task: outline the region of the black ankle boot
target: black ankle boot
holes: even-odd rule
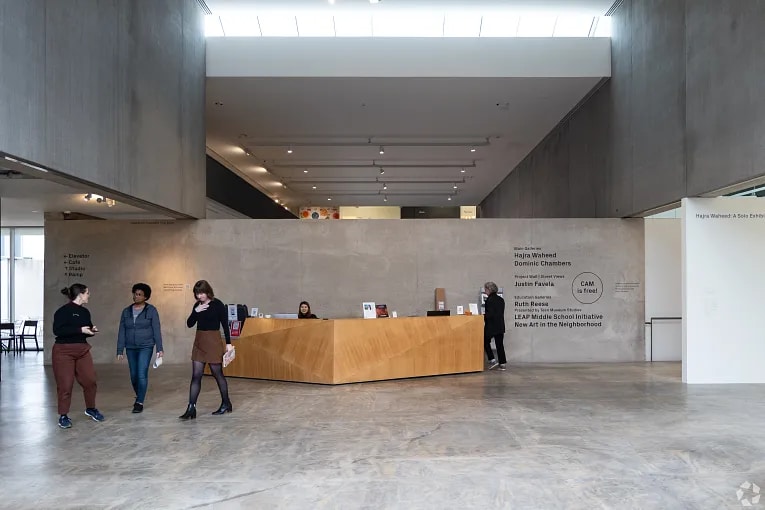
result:
[[[229,402],[223,402],[217,411],[215,411],[210,414],[215,415],[221,415],[227,413],[231,413],[233,410],[232,404]]]
[[[179,417],[179,419],[185,420],[194,419],[196,418],[196,409],[195,404],[189,404],[184,414]]]

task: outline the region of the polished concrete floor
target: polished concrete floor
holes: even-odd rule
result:
[[[230,379],[234,413],[220,418],[208,415],[219,403],[214,380],[205,377],[197,421],[178,422],[186,400],[189,367],[167,365],[152,371],[146,411],[140,415],[130,414],[132,399],[125,365],[99,365],[98,406],[108,419],[98,424],[84,416],[81,392],[77,391],[72,411],[74,428],[63,431],[56,426],[55,389],[50,368],[41,366],[41,354],[18,355],[1,354],[0,413],[0,507],[12,509],[84,508],[409,509],[474,509],[501,508],[538,509],[670,509],[743,508],[735,491],[747,480],[765,488],[765,386],[746,385],[686,387],[680,383],[680,364],[611,364],[511,366],[509,371],[331,387]]]

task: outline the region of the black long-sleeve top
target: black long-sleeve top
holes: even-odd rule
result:
[[[73,302],[70,302],[61,307],[54,313],[53,326],[53,332],[56,338],[56,343],[63,344],[72,344],[87,343],[88,335],[82,333],[82,327],[93,327],[89,310]]]
[[[484,317],[485,325],[485,333],[493,335],[505,333],[505,322],[504,318],[505,306],[505,300],[496,293],[492,293],[485,299],[485,313]]]
[[[230,344],[231,340],[228,319],[228,314],[226,306],[219,299],[215,298],[209,302],[207,310],[198,313],[194,310],[201,302],[195,302],[190,315],[187,320],[187,326],[190,328],[196,324],[198,331],[217,331],[222,327],[224,332],[226,344]]]

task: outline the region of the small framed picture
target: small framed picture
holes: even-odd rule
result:
[[[252,307],[251,310],[250,317],[258,317],[258,315],[259,309],[256,307]]]

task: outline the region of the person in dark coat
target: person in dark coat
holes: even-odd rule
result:
[[[504,318],[505,306],[505,302],[503,298],[498,295],[498,286],[493,282],[487,282],[484,286],[484,292],[488,295],[485,301],[484,328],[484,347],[488,360],[489,370],[497,369],[502,371],[506,370],[506,356],[504,346],[505,322]],[[497,358],[495,358],[491,345],[492,338],[494,338],[497,352]]]

